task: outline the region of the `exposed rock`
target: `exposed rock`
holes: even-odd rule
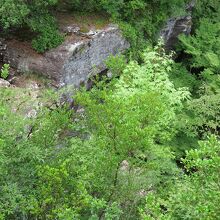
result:
[[[4,39],[0,38],[0,62],[1,64],[4,60],[5,53],[7,46]]]
[[[36,118],[38,113],[36,109],[31,109],[26,113],[26,117],[29,118]]]
[[[1,78],[0,79],[0,88],[5,88],[10,87],[10,83],[7,81]]]
[[[107,72],[107,77],[111,79],[113,76],[112,72],[110,71]]]
[[[180,34],[184,34],[188,35],[191,33],[192,23],[192,13],[194,6],[195,8],[196,0],[192,0],[187,4],[185,9],[187,14],[186,16],[182,16],[174,18],[169,19],[166,24],[164,28],[161,31],[160,35],[163,39],[165,43],[165,48],[168,50],[173,49],[173,48],[178,41],[178,38]]]
[[[62,28],[61,31],[68,34],[76,34],[80,32],[80,27],[78,25],[74,24],[73,25],[69,25]]]
[[[185,16],[176,18],[169,19],[166,26],[161,32],[161,36],[164,40],[165,44],[165,48],[168,49],[168,50],[173,48],[178,41],[178,37],[180,34],[184,34],[189,35],[191,31],[192,23],[192,18],[190,14],[189,16]]]
[[[82,37],[83,36],[90,37],[95,35],[99,33],[99,31],[95,30],[90,30],[89,32],[85,33],[82,32],[80,33]]]
[[[190,13],[192,13],[193,9],[194,9],[196,4],[196,0],[193,0],[189,2],[186,6],[186,11]]]
[[[115,55],[122,52],[129,47],[129,43],[123,38],[120,30],[115,26],[109,26],[102,30],[88,32],[86,36],[79,36],[77,33],[67,37],[64,43],[57,48],[51,50],[43,54],[36,53],[27,42],[20,42],[16,40],[11,40],[7,42],[7,53],[8,63],[20,72],[28,72],[39,73],[44,75],[51,79],[54,79],[60,87],[64,85],[73,85],[77,87],[81,84],[86,82],[91,75],[99,73],[106,69],[104,62],[111,54]]]
[[[128,172],[129,170],[129,162],[127,160],[123,160],[120,165],[120,169],[121,171],[125,171]]]

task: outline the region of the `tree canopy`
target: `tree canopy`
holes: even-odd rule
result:
[[[82,87],[69,91],[67,87],[59,90],[50,87],[42,88],[36,94],[33,88],[20,88],[16,87],[0,88],[0,220],[20,219],[25,220],[48,220],[52,219],[65,220],[125,220],[151,220],[155,219],[174,220],[186,219],[191,220],[219,220],[220,180],[220,113],[220,0],[198,0],[192,14],[193,27],[190,36],[180,36],[174,52],[165,50],[163,42],[156,37],[160,27],[169,16],[184,14],[183,6],[185,2],[181,0],[168,1],[126,0],[115,1],[111,0],[72,0],[68,1],[42,0],[25,1],[15,0],[0,0],[0,19],[1,35],[13,37],[12,32],[24,30],[24,34],[33,33],[32,46],[39,52],[58,46],[64,38],[59,32],[56,20],[56,11],[64,10],[68,13],[108,13],[112,20],[117,23],[131,44],[130,50],[125,53],[106,59],[109,73],[90,77],[93,83],[90,89]],[[0,72],[0,82],[10,78],[10,64],[4,64]],[[62,99],[65,93],[75,101],[70,105]],[[28,114],[31,108],[33,114]]]

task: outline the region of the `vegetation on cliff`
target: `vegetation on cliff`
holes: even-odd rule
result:
[[[62,39],[57,29],[53,15],[56,10],[81,11],[81,13],[95,11],[109,13],[113,20],[118,22],[131,43],[131,52],[123,56],[110,57],[106,62],[111,74],[111,81],[108,76],[94,77],[94,86],[89,91],[82,87],[74,93],[72,106],[62,101],[59,92],[48,89],[31,96],[34,89],[0,88],[0,220],[19,219],[57,219],[61,220],[84,219],[96,220],[135,219],[151,220],[156,219],[191,219],[214,220],[219,219],[220,169],[220,113],[220,0],[202,0],[197,2],[193,12],[193,28],[191,36],[180,36],[180,40],[176,48],[176,54],[164,51],[162,41],[152,46],[160,26],[166,18],[176,12],[182,11],[184,1],[179,0],[149,1],[142,0],[116,1],[110,0],[64,1],[60,2],[49,0],[33,1],[1,0],[0,5],[0,25],[9,34],[15,29],[28,28],[39,35],[32,42],[34,47],[40,52],[58,45]],[[9,66],[5,65],[0,74],[2,78],[7,78]],[[36,108],[36,114],[26,114],[27,105]]]
[[[39,52],[43,52],[48,49],[58,46],[63,41],[63,36],[59,33],[57,23],[55,17],[56,12],[63,11],[70,13],[91,13],[91,12],[107,14],[112,18],[114,22],[120,23],[127,35],[136,47],[143,47],[142,43],[146,42],[146,37],[148,40],[153,40],[158,31],[158,30],[169,16],[179,15],[180,11],[183,13],[184,4],[184,0],[169,0],[161,1],[157,0],[153,2],[149,0],[133,0],[125,1],[103,0],[99,1],[95,0],[71,0],[67,1],[49,0],[20,1],[18,0],[2,0],[0,3],[0,26],[8,35],[12,30],[25,31],[29,35],[33,35],[32,44],[33,48]],[[28,33],[27,31],[34,33],[32,34]]]

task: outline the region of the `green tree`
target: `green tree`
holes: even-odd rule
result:
[[[16,112],[12,112],[13,106],[9,101],[14,100],[15,94],[18,95],[18,90],[14,91],[7,89],[1,89],[0,92],[1,96],[0,107],[0,138],[0,169],[1,173],[0,182],[1,187],[0,194],[0,207],[1,219],[8,219],[12,218],[19,219],[31,219],[34,214],[38,213],[40,208],[37,197],[37,192],[36,188],[38,180],[38,166],[44,164],[48,160],[52,158],[54,150],[53,147],[58,143],[60,131],[68,126],[70,118],[70,114],[66,112],[66,110],[57,109],[51,112],[46,109],[39,109],[37,118],[33,119],[24,118],[24,116],[17,110]],[[22,104],[26,100],[20,100]]]
[[[161,194],[153,193],[149,194],[146,199],[146,205],[144,210],[142,210],[142,219],[148,220],[153,219],[198,219],[204,220],[208,219],[212,220],[219,218],[219,209],[218,207],[220,195],[219,184],[220,179],[219,172],[220,168],[219,164],[220,160],[219,154],[220,150],[220,142],[213,136],[206,141],[200,142],[198,149],[186,152],[186,158],[182,160],[188,174],[183,175],[182,178],[178,178],[176,182],[168,189],[162,190]]]
[[[200,85],[194,93],[194,98],[190,101],[188,103],[186,107],[186,114],[181,118],[186,121],[184,130],[186,130],[189,135],[194,135],[200,137],[202,137],[210,133],[213,133],[219,136],[219,121],[220,123],[219,114],[220,82],[220,34],[220,20],[218,12],[217,14],[218,7],[211,12],[211,8],[219,1],[211,1],[209,2],[205,1],[204,6],[207,10],[207,14],[204,8],[201,7],[201,3],[198,3],[197,10],[198,15],[202,13],[202,8],[205,16],[197,21],[198,25],[193,35],[188,37],[184,36],[179,37],[185,53],[189,55],[185,62],[188,69],[191,69],[192,74],[196,71],[197,79]]]
[[[142,54],[144,62],[141,66],[136,62],[130,62],[124,70],[119,79],[114,79],[108,84],[101,82],[89,92],[85,91],[78,94],[77,99],[78,103],[86,109],[83,115],[94,145],[101,152],[103,151],[103,162],[96,166],[96,176],[94,188],[95,192],[98,192],[109,202],[115,201],[123,207],[123,211],[122,218],[129,219],[137,218],[137,206],[143,199],[143,194],[155,187],[162,182],[164,183],[177,172],[177,168],[172,161],[173,157],[169,147],[160,143],[168,140],[175,134],[175,121],[176,114],[182,107],[182,102],[190,96],[187,90],[183,88],[175,89],[173,84],[169,79],[168,74],[171,69],[172,61],[169,55],[166,55],[160,47],[157,47],[153,50],[151,49]],[[128,165],[123,166],[124,163]]]
[[[42,52],[48,49],[58,46],[62,41],[62,36],[58,33],[57,28],[56,22],[51,14],[51,8],[57,4],[57,0],[35,0],[30,2],[26,1],[12,0],[2,0],[0,3],[0,27],[3,27],[3,29],[8,30],[12,28],[16,28],[18,29],[22,27],[28,27],[32,31],[36,33],[37,35],[33,42],[33,46],[38,52]]]
[[[4,64],[2,68],[0,74],[0,78],[1,76],[4,80],[5,79],[9,76],[9,72],[10,66],[9,64]]]

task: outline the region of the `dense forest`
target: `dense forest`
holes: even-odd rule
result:
[[[72,89],[44,86],[39,94],[35,94],[33,90],[14,86],[0,89],[0,220],[47,220],[51,219],[64,220],[132,220],[136,219],[145,220],[220,220],[220,46],[220,0],[199,0],[190,2],[185,0],[22,0],[0,0],[0,38],[13,38],[21,32],[25,39],[31,42],[32,48],[40,54],[57,47],[65,40],[65,36],[59,30],[57,16],[60,11],[79,16],[102,16],[119,27],[131,46],[124,53],[109,57],[105,63],[112,77],[103,74],[94,76],[90,79],[93,83],[90,89],[83,86]],[[166,48],[164,40],[158,36],[169,18],[188,15],[185,6],[192,3],[192,26],[190,35],[181,34],[171,50]],[[6,80],[10,77],[10,64],[2,63],[0,78]],[[25,113],[26,105],[34,107],[36,96],[40,101],[35,111],[29,118]],[[71,102],[66,100],[65,96],[71,96]]]

